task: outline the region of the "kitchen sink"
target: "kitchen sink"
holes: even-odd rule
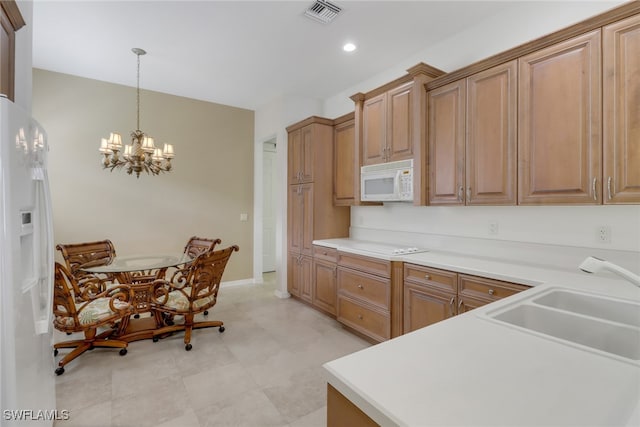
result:
[[[636,364],[640,364],[640,302],[612,298],[560,288],[551,288],[544,291],[488,311],[480,316],[514,327],[524,331],[568,345],[576,346],[586,350],[595,351],[603,355],[619,359]]]
[[[640,328],[640,304],[622,300],[618,300],[565,290],[555,290],[545,295],[533,300],[537,304],[607,320]]]

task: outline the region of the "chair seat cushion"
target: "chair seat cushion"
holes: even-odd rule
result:
[[[78,318],[81,325],[86,325],[97,322],[110,317],[116,313],[110,309],[110,304],[111,298],[104,298],[98,298],[88,303],[78,314]],[[75,326],[73,317],[68,317],[56,316],[56,323],[69,327]],[[120,310],[129,306],[129,303],[118,300],[114,300],[114,306]]]
[[[189,311],[189,299],[184,295],[191,295],[191,287],[185,287],[183,290],[185,294],[177,290],[169,293],[167,302],[163,305],[173,310],[185,312]],[[215,303],[215,295],[209,295],[209,296],[198,299],[193,302],[193,308],[197,310],[197,309],[209,307]]]

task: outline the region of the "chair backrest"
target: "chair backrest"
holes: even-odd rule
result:
[[[54,315],[53,322],[55,328],[67,332],[70,328],[75,330],[74,326],[79,324],[76,307],[74,299],[74,295],[78,295],[80,291],[77,286],[75,279],[64,266],[55,261],[54,270],[53,314]]]
[[[109,264],[115,258],[116,254],[114,246],[110,240],[103,240],[94,242],[71,244],[58,244],[56,247],[62,254],[68,270],[76,278],[85,276],[87,274],[78,269],[83,266],[97,266]]]
[[[191,290],[189,299],[192,301],[200,299],[204,296],[213,297],[215,301],[224,271],[232,253],[240,249],[236,244],[227,248],[216,251],[205,252],[197,257],[190,267],[187,282]]]
[[[221,243],[221,239],[214,239],[202,238],[194,236],[189,239],[187,244],[184,249],[184,253],[188,255],[193,258],[205,252],[210,251],[214,249],[216,245]]]

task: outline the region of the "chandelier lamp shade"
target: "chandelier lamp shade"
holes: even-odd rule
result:
[[[102,138],[99,150],[103,155],[102,165],[104,169],[123,169],[129,174],[135,174],[138,179],[142,171],[152,175],[157,175],[162,172],[168,172],[172,170],[171,160],[174,156],[173,144],[164,144],[163,148],[156,147],[154,139],[140,130],[140,56],[146,54],[145,50],[133,47],[132,51],[137,57],[137,128],[130,133],[132,144],[123,146],[121,134],[114,132],[110,133],[109,139]]]

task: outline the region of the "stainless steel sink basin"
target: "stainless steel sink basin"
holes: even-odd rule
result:
[[[533,300],[537,304],[571,312],[585,315],[633,326],[640,327],[640,304],[621,300],[610,299],[567,290],[555,290]]]
[[[561,288],[551,288],[544,291],[488,311],[480,316],[568,345],[577,346],[583,349],[595,351],[603,355],[640,365],[640,302],[612,298]]]

